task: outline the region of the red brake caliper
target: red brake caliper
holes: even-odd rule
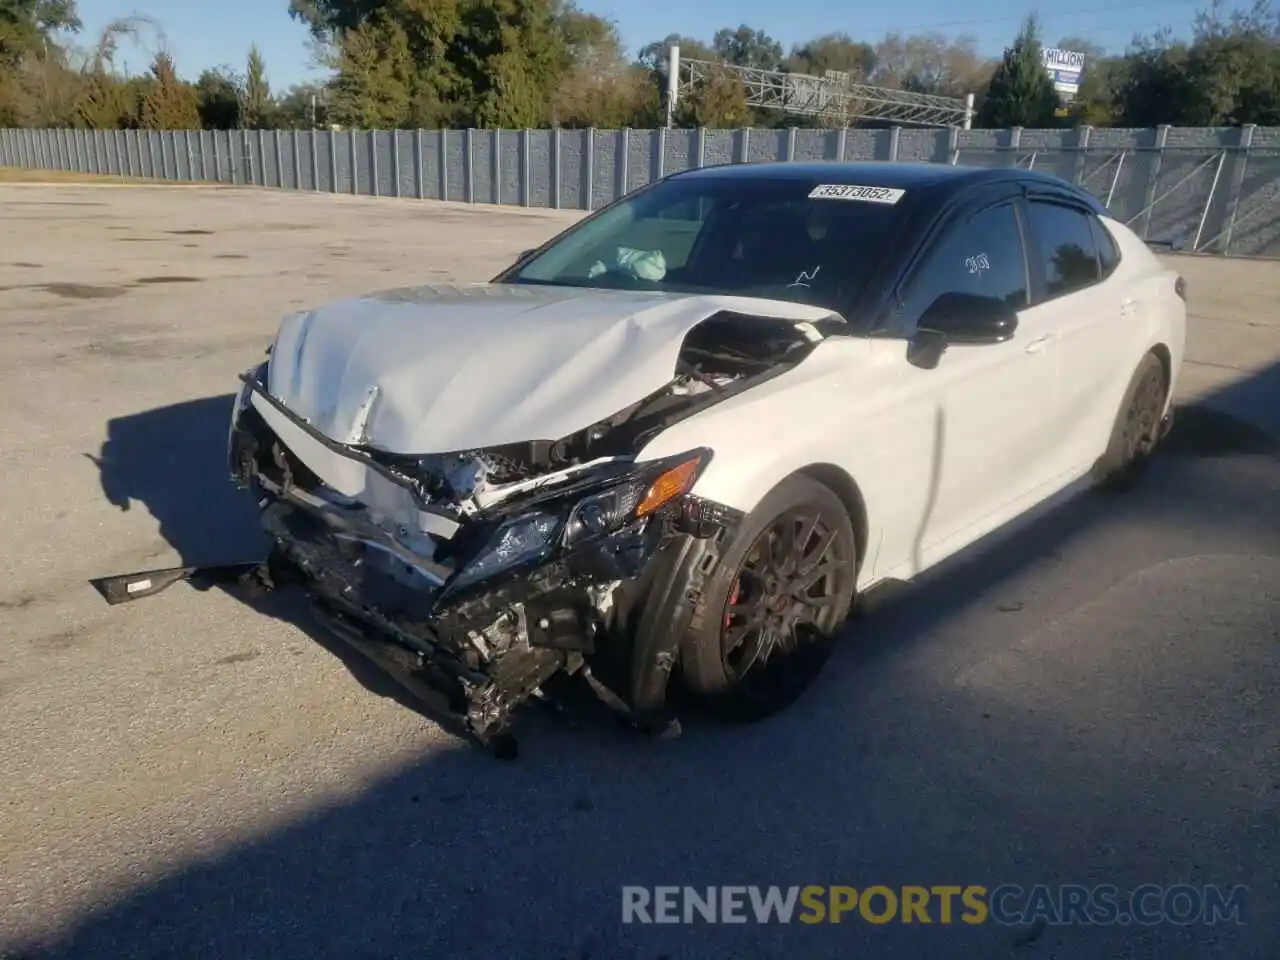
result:
[[[740,596],[741,588],[741,577],[735,579],[730,589],[724,616],[724,629],[728,629],[731,624],[732,615],[729,611],[737,602]]]

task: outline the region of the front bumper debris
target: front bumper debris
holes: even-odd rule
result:
[[[274,544],[269,557],[252,576],[267,589],[298,585],[308,594],[328,630],[378,664],[420,698],[484,744],[506,743],[515,711],[557,674],[580,675],[603,701],[640,729],[658,727],[683,622],[685,626],[698,591],[684,588],[690,558],[696,552],[699,584],[711,568],[705,557],[739,515],[686,494],[642,520],[571,548],[562,547],[536,563],[453,590],[448,566],[414,552],[392,532],[362,516],[360,506],[326,500],[322,484],[283,444],[250,403],[239,403],[228,441],[233,477],[257,496],[263,526]]]
[[[468,731],[483,741],[508,728],[513,711],[558,671],[580,669],[596,628],[591,595],[585,587],[570,585],[563,571],[544,571],[543,605],[559,581],[559,604],[538,614],[538,604],[520,604],[520,591],[507,588],[454,607],[438,609],[430,592],[396,579],[366,542],[338,539],[306,511],[279,499],[262,511],[263,524],[276,544],[265,568],[271,587],[302,586],[328,628],[395,673],[407,673],[417,692],[463,720]],[[546,625],[530,630],[529,616]],[[575,629],[563,629],[567,619]]]

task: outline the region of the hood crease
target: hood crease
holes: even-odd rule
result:
[[[659,391],[674,378],[685,336],[702,322],[722,312],[745,314],[738,323],[752,323],[752,317],[810,323],[832,315],[830,310],[796,303],[748,298],[568,288],[495,289],[504,285],[483,284],[465,288],[416,288],[340,301],[285,319],[272,350],[267,387],[276,398],[333,441],[365,444],[397,455],[445,453],[569,436]],[[360,437],[360,413],[368,412],[366,432]],[[377,402],[369,405],[370,391],[377,391]]]

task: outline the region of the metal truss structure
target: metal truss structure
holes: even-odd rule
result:
[[[745,87],[748,106],[807,116],[822,117],[837,126],[845,126],[855,120],[874,120],[904,125],[969,128],[973,112],[972,98],[962,99],[916,93],[852,82],[848,73],[830,71],[824,76],[751,68],[703,60],[678,58],[678,96],[689,92],[717,73],[728,74],[738,79]]]

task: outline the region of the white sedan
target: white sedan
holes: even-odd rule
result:
[[[1089,195],[1058,179],[1028,171],[933,164],[734,164],[680,173],[633,193],[571,227],[485,285],[399,289],[329,304],[285,318],[266,362],[245,375],[229,434],[232,474],[257,495],[274,551],[257,572],[266,585],[301,584],[339,633],[483,741],[509,749],[515,708],[532,697],[554,697],[557,683],[583,682],[639,728],[668,729],[676,683],[710,709],[732,717],[764,717],[793,702],[819,672],[859,594],[884,581],[911,578],[1089,475],[1113,485],[1131,481],[1167,430],[1185,343],[1184,283]]]

